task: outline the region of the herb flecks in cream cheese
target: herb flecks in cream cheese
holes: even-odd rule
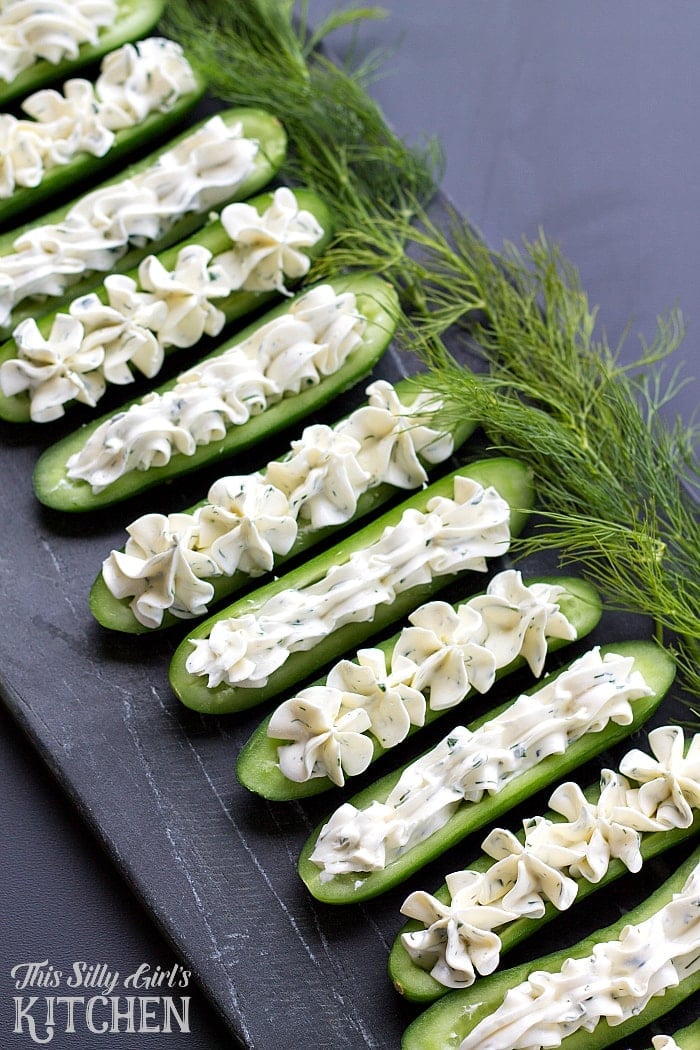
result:
[[[133,380],[132,366],[149,378],[155,376],[162,365],[165,350],[170,347],[186,348],[195,345],[204,335],[217,336],[227,320],[224,311],[215,305],[241,287],[248,288],[243,274],[243,285],[235,285],[220,260],[237,253],[237,245],[216,257],[202,245],[192,243],[179,250],[172,270],[167,270],[157,256],[147,256],[138,267],[138,280],[126,275],[110,275],[104,279],[104,295],[93,293],[74,299],[67,311],[83,325],[85,342],[66,359],[65,340],[58,338],[67,322],[45,341],[41,340],[44,365],[50,356],[53,368],[37,370],[35,346],[39,337],[34,319],[21,322],[13,332],[18,355],[0,365],[0,388],[7,397],[28,390],[30,397],[30,414],[33,421],[43,422],[62,416],[66,402],[79,398],[73,393],[75,384],[57,381],[57,376],[71,375],[73,358],[92,362],[92,372],[82,377],[79,384],[90,386],[93,405],[101,397],[108,383],[126,384]],[[307,214],[297,207],[296,215]],[[102,346],[102,354],[93,351]]]
[[[458,806],[498,793],[504,786],[552,754],[563,754],[574,741],[589,732],[597,732],[611,721],[628,725],[633,717],[631,703],[651,692],[631,659],[609,653],[602,657],[597,646],[533,693],[520,695],[508,708],[473,731],[458,725],[431,751],[407,766],[384,802],[375,801],[364,810],[347,803],[338,808],[321,832],[311,858],[322,870],[321,879],[348,872],[378,871],[446,824]]]
[[[241,123],[228,124],[219,116],[215,116],[174,146],[164,151],[153,165],[120,181],[102,186],[86,194],[73,204],[61,222],[34,226],[24,231],[14,240],[11,253],[0,256],[0,324],[6,325],[16,304],[31,296],[62,296],[72,283],[89,273],[110,271],[132,245],[142,247],[162,236],[183,215],[215,207],[231,195],[250,172],[259,147],[255,141],[243,137]]]
[[[158,302],[163,304],[163,310],[154,327],[161,348],[173,346],[180,348],[195,346],[205,335],[217,336],[225,324],[225,314],[215,306],[215,300],[225,298],[233,289],[212,260],[212,252],[199,244],[190,244],[179,250],[173,271],[167,270],[156,256],[149,256],[140,263],[138,275],[140,286]]]
[[[274,711],[268,726],[268,736],[290,742],[278,748],[279,769],[290,781],[303,782],[319,776],[328,776],[337,786],[343,786],[346,777],[361,774],[369,765],[373,756],[373,744],[370,732],[387,748],[395,746],[406,737],[412,725],[422,725],[425,717],[426,701],[424,695],[387,668],[385,654],[379,649],[358,650],[357,661],[342,660],[329,671],[325,685],[305,688]]]
[[[692,809],[700,806],[700,734],[694,737],[687,755],[684,750],[683,730],[678,726],[669,726],[655,731],[652,735],[654,744],[652,757],[637,750],[630,752],[623,761],[620,768],[625,775],[640,782],[638,805],[644,815],[663,821],[670,826],[682,828],[689,827],[693,819]]]
[[[313,702],[307,688],[285,702],[274,712],[267,733],[276,740],[291,741],[278,747],[279,767],[288,780],[302,781],[327,775],[341,787],[347,774],[363,772],[367,766],[360,763],[360,752],[370,764],[372,749],[345,734],[343,747],[334,750],[330,766],[324,760],[331,753],[325,741],[333,738],[335,730],[331,715],[342,723],[348,710],[363,707],[367,715],[366,732],[371,732],[385,749],[395,746],[407,736],[412,726],[422,726],[426,709],[445,710],[462,701],[473,690],[485,693],[494,683],[496,672],[522,655],[536,675],[541,675],[548,638],[574,639],[575,630],[556,604],[564,589],[556,585],[535,583],[527,587],[516,570],[505,570],[490,581],[486,593],[475,597],[455,608],[442,601],[428,602],[409,615],[410,626],[402,630],[388,657],[379,649],[366,649],[357,653],[357,663],[344,659],[330,671],[325,686],[313,688]],[[304,717],[309,708],[314,712],[312,718]]]
[[[292,441],[290,454],[282,460],[269,462],[266,475],[271,484],[286,495],[297,517],[310,522],[313,528],[344,524],[355,514],[358,497],[368,488],[373,476],[363,469],[358,458],[360,444],[341,427],[333,428],[323,424],[316,424],[305,428],[300,439]]]
[[[207,677],[210,689],[224,683],[249,688],[264,687],[270,675],[285,663],[291,653],[308,650],[345,624],[371,621],[378,606],[391,603],[398,594],[439,577],[468,570],[485,571],[487,558],[504,554],[510,542],[509,505],[492,487],[486,489],[468,477],[455,477],[453,497],[435,496],[428,500],[425,513],[409,507],[395,526],[387,526],[379,539],[362,550],[354,551],[345,562],[332,566],[321,580],[302,589],[285,589],[272,596],[257,612],[216,621],[208,638],[195,640],[186,667],[191,674]]]
[[[275,555],[288,553],[297,538],[299,525],[310,524],[313,529],[343,524],[355,515],[358,498],[368,490],[397,476],[389,449],[400,443],[404,462],[416,462],[410,473],[401,472],[401,479],[417,489],[427,477],[421,459],[427,452],[431,463],[451,455],[453,439],[425,426],[422,416],[426,398],[419,394],[409,408],[402,404],[391,384],[381,379],[366,387],[368,402],[332,428],[318,423],[305,428],[284,459],[270,462],[262,473],[246,477],[223,477],[210,488],[206,504],[192,513],[196,520],[187,534],[194,548],[208,551],[221,574],[244,572],[254,576],[273,568]],[[151,517],[145,516],[146,537],[141,542],[141,518],[131,524],[124,557],[114,550],[103,563],[103,577],[110,591],[118,597],[131,597],[130,607],[138,621],[149,627],[159,626],[164,609],[171,608],[175,615],[187,615],[187,601],[173,593],[171,606],[166,605],[167,595],[160,589],[161,575],[150,570]],[[265,501],[250,498],[251,488],[265,492]],[[230,492],[236,492],[236,512],[230,513]],[[409,454],[405,447],[415,439],[419,450]],[[149,590],[160,590],[156,601],[150,601]],[[245,557],[233,557],[231,552],[244,548]],[[161,611],[154,621],[154,609]]]
[[[85,79],[73,78],[65,83],[62,93],[52,88],[42,89],[23,100],[22,109],[31,119],[19,119],[10,114],[0,114],[0,198],[9,198],[17,187],[34,187],[40,184],[47,170],[67,164],[82,152],[98,157],[104,157],[113,146],[116,132],[137,125],[153,112],[166,112],[183,95],[193,90],[196,84],[192,69],[179,44],[162,38],[151,38],[132,44],[127,44],[105,57],[95,83]]]
[[[284,186],[276,190],[269,208],[262,215],[251,205],[241,202],[227,206],[221,212],[221,222],[235,247],[217,257],[217,263],[226,275],[231,287],[248,289],[252,291],[275,291],[286,295],[291,294],[285,285],[285,279],[298,280],[306,275],[310,266],[310,257],[301,249],[311,247],[321,238],[323,231],[317,220],[309,211],[300,209],[292,191]]]
[[[260,475],[220,478],[210,489],[209,502],[195,514],[144,515],[128,528],[129,538],[123,552],[113,550],[103,565],[103,577],[112,594],[118,598],[131,597],[130,605],[139,622],[148,627],[159,627],[166,610],[176,617],[187,619],[203,615],[214,593],[210,579],[240,571],[254,577],[272,568],[276,555],[288,553],[296,536],[296,525],[284,496],[266,483]]]
[[[700,865],[692,872],[681,891],[649,918],[637,924],[625,926],[617,940],[597,943],[585,958],[568,958],[558,972],[534,971],[525,982],[507,992],[500,1007],[480,1022],[460,1044],[459,1050],[516,1050],[521,1047],[559,1046],[564,1038],[582,1030],[590,1032],[601,1022],[613,1028],[641,1012],[652,998],[677,985],[700,969]]]
[[[76,59],[80,45],[97,43],[101,31],[114,25],[118,12],[116,0],[44,0],[39,4],[25,0],[6,0],[0,7],[0,78],[9,84],[20,73],[42,59],[54,65],[66,59]]]
[[[494,929],[517,918],[519,913],[507,909],[500,897],[488,902],[484,897],[484,876],[477,871],[465,870],[452,873],[445,878],[450,896],[449,902],[444,902],[424,891],[415,891],[404,903],[402,911],[405,915],[424,924],[424,929],[412,934],[404,934],[402,941],[414,962],[446,987],[455,988],[472,986],[478,974],[483,976],[493,972],[500,962],[501,942]]]
[[[125,553],[116,553],[116,566],[121,567],[124,575],[136,581],[140,612],[144,623],[160,623],[165,608],[171,609],[175,615],[185,618],[203,614],[213,594],[213,586],[205,577],[215,577],[218,572],[217,565],[206,552],[198,549],[193,534],[196,530],[191,516],[184,514],[171,514],[166,516],[154,513],[142,517],[139,521],[138,537],[131,537]],[[119,575],[115,573],[112,585],[116,596],[121,597]],[[148,576],[138,575],[144,565],[148,565]]]
[[[449,900],[439,899],[424,891],[415,891],[403,902],[402,913],[421,922],[424,928],[402,935],[402,942],[413,961],[446,987],[455,988],[471,986],[477,973],[491,972],[498,963],[502,944],[492,930],[524,916],[542,917],[547,899],[560,911],[572,906],[582,879],[595,884],[605,876],[612,860],[618,857],[632,873],[642,867],[641,845],[644,834],[691,826],[694,815],[692,810],[700,808],[700,733],[693,737],[685,755],[683,732],[679,726],[663,726],[649,733],[650,756],[636,749],[624,756],[619,769],[637,770],[641,776],[602,769],[597,800],[589,800],[573,780],[557,787],[549,798],[550,809],[564,820],[536,817],[525,819],[520,837],[501,827],[491,831],[482,844],[483,851],[496,862],[484,871],[454,872],[446,878]],[[659,793],[654,804],[643,794],[649,772],[662,768],[668,771],[668,758],[672,750],[676,801],[670,809],[666,806],[667,795]],[[492,938],[487,970],[482,967],[482,946],[487,935]],[[495,909],[501,909],[501,917],[494,921]]]
[[[33,318],[29,318],[16,329],[15,340],[20,357],[5,363],[1,373],[3,394],[10,396],[29,388],[34,389],[33,412],[39,421],[49,421],[63,414],[62,404],[68,399],[94,406],[104,391],[105,383],[101,368],[105,352],[99,347],[85,345],[83,327],[79,320],[67,314],[57,314],[53,321],[48,338],[44,338]]]
[[[357,310],[354,293],[336,294],[330,285],[319,285],[290,303],[286,313],[259,326],[249,337],[181,374],[174,386],[161,393],[153,392],[102,423],[88,438],[81,450],[67,461],[68,477],[87,481],[96,493],[128,472],[167,464],[174,453],[192,457],[198,446],[221,440],[230,428],[241,424],[287,396],[316,383],[339,369],[361,340],[366,320]]]

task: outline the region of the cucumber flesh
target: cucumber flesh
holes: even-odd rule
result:
[[[301,783],[288,780],[279,769],[277,751],[283,741],[269,737],[266,729],[272,716],[268,716],[257,728],[239,754],[237,765],[237,777],[244,787],[268,799],[278,801],[289,800],[312,796],[334,788],[333,782],[327,777],[316,777]],[[526,580],[527,585],[536,582],[557,583],[567,591],[558,599],[562,611],[574,625],[579,639],[592,631],[599,621],[601,613],[601,601],[594,588],[580,579],[568,577],[549,577],[538,580]],[[520,658],[497,672],[497,679],[524,666],[524,659]],[[424,724],[429,725],[448,711],[436,711],[427,708]],[[387,653],[392,651],[398,635],[375,645]],[[568,643],[564,639],[549,639],[548,650],[553,651]],[[374,761],[387,752],[374,737]],[[418,731],[420,727],[412,726],[409,736]],[[460,710],[460,706],[447,709],[452,712]],[[474,697],[473,689],[467,699]]]
[[[586,734],[570,744],[564,754],[549,756],[508,783],[496,794],[483,797],[479,802],[462,804],[444,826],[379,871],[341,874],[324,881],[321,877],[321,870],[310,858],[325,821],[320,824],[304,845],[299,862],[299,874],[313,896],[326,903],[344,904],[362,901],[376,896],[401,883],[412,874],[473,832],[490,823],[502,814],[626,737],[649,719],[669,689],[675,676],[675,665],[672,657],[652,641],[635,641],[601,647],[601,656],[610,651],[634,659],[634,668],[641,672],[653,694],[635,700],[632,706],[633,718],[629,725],[608,724],[602,731]],[[383,803],[404,770],[399,769],[375,782],[349,800],[357,809],[364,809],[376,800]],[[469,728],[474,729],[510,705],[506,705],[470,724]]]
[[[318,666],[318,654],[313,650],[292,652],[284,664],[270,676],[266,685],[260,688],[238,688],[223,683],[210,689],[205,678],[188,673],[186,666],[193,639],[207,637],[216,621],[254,611],[275,594],[283,590],[309,586],[323,578],[330,567],[347,561],[352,553],[378,540],[385,528],[398,522],[407,507],[422,510],[433,495],[452,496],[455,475],[470,477],[486,487],[492,484],[511,507],[511,533],[516,536],[523,528],[534,499],[531,470],[519,461],[504,457],[476,462],[452,472],[376,519],[345,541],[329,549],[295,570],[255,591],[197,626],[179,645],[171,661],[170,680],[174,692],[185,705],[201,712],[218,714],[244,710],[265,702],[313,674]],[[377,606],[373,622],[347,623],[323,640],[323,661],[330,661],[348,650],[354,649],[370,635],[401,619],[449,581],[449,576],[434,579],[430,584],[404,590],[393,603]]]
[[[568,958],[583,958],[590,955],[596,944],[617,939],[625,925],[642,923],[671,900],[673,894],[680,891],[688,877],[700,861],[700,850],[696,849],[674,874],[642,903],[611,925],[582,940],[575,945],[513,968],[482,978],[469,989],[452,992],[423,1012],[406,1030],[402,1042],[402,1050],[453,1050],[484,1018],[489,1016],[502,1002],[507,990],[524,982],[533,971],[557,972]],[[668,988],[663,995],[653,996],[645,1008],[621,1024],[611,1027],[603,1019],[592,1032],[581,1030],[563,1039],[560,1044],[561,1050],[601,1050],[628,1037],[666,1013],[700,988],[700,971],[673,988]]]
[[[303,389],[299,394],[285,398],[238,426],[231,427],[220,441],[199,446],[192,456],[174,452],[167,464],[144,471],[132,471],[118,478],[99,493],[94,493],[87,482],[67,477],[67,463],[71,456],[80,450],[91,433],[115,413],[110,413],[76,430],[47,449],[38,460],[34,473],[34,489],[40,502],[56,510],[75,512],[92,510],[113,504],[161,483],[202,467],[216,464],[303,418],[358,381],[372,369],[386,348],[395,328],[398,306],[396,294],[388,284],[379,278],[356,276],[332,283],[337,291],[353,291],[357,296],[358,308],[369,321],[362,341],[349,356],[343,366],[333,374],[323,377],[317,385]],[[206,359],[222,353],[230,346],[248,337],[260,324],[285,313],[289,306],[284,303],[222,345]],[[161,393],[176,384],[175,379],[157,388]]]

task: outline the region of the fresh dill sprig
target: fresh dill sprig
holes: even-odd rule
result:
[[[429,383],[458,416],[466,407],[480,418],[494,448],[524,456],[534,469],[542,501],[539,525],[515,546],[523,555],[545,548],[557,550],[562,564],[576,562],[599,587],[612,607],[652,616],[660,642],[672,635],[685,685],[700,697],[700,529],[697,510],[698,464],[693,452],[699,434],[695,425],[667,427],[659,412],[680,386],[677,372],[664,381],[663,363],[679,346],[684,332],[679,314],[660,320],[655,340],[632,364],[621,364],[619,347],[614,351],[596,334],[596,313],[589,306],[576,271],[544,237],[494,254],[465,222],[452,227],[450,240],[437,230],[421,239],[437,265],[427,268],[439,277],[435,296],[428,281],[423,305],[428,316],[413,321],[408,342],[431,366]],[[472,336],[488,362],[489,375],[475,377],[447,352],[439,328],[446,320],[446,289],[461,283],[483,304],[481,316],[464,313]]]
[[[541,505],[537,526],[516,544],[521,555],[547,548],[557,550],[561,565],[575,563],[601,590],[609,606],[652,617],[659,640],[674,645],[683,682],[697,700],[700,695],[700,607],[697,437],[697,426],[665,425],[660,412],[680,386],[679,373],[665,373],[666,362],[684,335],[679,313],[660,320],[656,338],[630,366],[596,334],[597,320],[574,268],[544,236],[495,253],[465,219],[448,210],[435,221],[427,205],[438,181],[441,153],[434,142],[422,150],[409,149],[390,129],[366,89],[378,65],[377,55],[352,68],[337,68],[321,51],[332,30],[382,15],[375,7],[340,11],[312,33],[308,27],[307,4],[284,0],[170,0],[165,29],[183,44],[216,95],[229,104],[259,106],[280,117],[292,144],[287,174],[331,200],[340,228],[331,249],[315,265],[311,276],[331,276],[349,269],[368,268],[387,277],[399,290],[406,313],[400,328],[401,343],[427,363],[427,381],[442,401],[441,423],[467,412],[481,419],[494,450],[522,455],[534,469]],[[463,334],[482,357],[485,374],[473,375],[446,346],[445,335]]]
[[[435,191],[441,173],[442,153],[434,140],[419,148],[411,148],[390,130],[381,111],[366,89],[381,60],[376,55],[350,68],[336,65],[321,50],[327,37],[338,28],[358,25],[364,20],[384,17],[379,7],[354,7],[334,14],[312,32],[308,25],[308,4],[279,0],[217,0],[216,5],[203,0],[169,0],[163,25],[165,31],[184,45],[191,62],[205,75],[210,92],[227,104],[262,108],[279,118],[287,132],[291,148],[285,174],[293,181],[302,182],[331,202],[339,228],[353,228],[382,214],[386,216],[409,209],[410,202],[427,200]]]
[[[345,231],[323,262],[328,271],[353,265],[375,267],[400,288],[406,315],[399,334],[403,346],[420,356],[430,369],[421,379],[442,399],[441,421],[449,423],[468,412],[482,420],[493,450],[522,456],[533,467],[542,503],[537,526],[513,548],[522,556],[547,548],[558,552],[561,566],[574,563],[600,588],[609,607],[651,616],[660,642],[672,640],[685,686],[700,697],[700,529],[697,516],[698,466],[694,453],[699,431],[694,424],[667,426],[660,413],[682,384],[678,370],[666,376],[663,365],[683,339],[682,318],[675,312],[659,321],[655,340],[630,364],[621,363],[621,346],[613,350],[596,333],[597,311],[590,307],[576,270],[543,235],[519,248],[509,243],[500,254],[491,250],[470,224],[450,210],[436,223],[418,206],[414,218],[379,219],[371,226]],[[469,339],[469,349],[481,357],[486,374],[471,372],[446,346],[445,337],[456,329]]]

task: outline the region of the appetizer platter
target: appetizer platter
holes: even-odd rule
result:
[[[516,255],[496,259],[438,191],[416,198],[431,182],[430,162],[389,139],[386,187],[406,194],[394,215],[329,190],[327,156],[305,157],[301,113],[266,111],[239,90],[228,100],[194,47],[196,83],[209,89],[157,144],[160,151],[221,119],[252,147],[234,192],[201,190],[177,227],[125,238],[113,262],[7,297],[7,337],[0,349],[0,476],[5,503],[0,581],[8,615],[2,637],[1,697],[242,1047],[294,1046],[445,1048],[483,1045],[462,1020],[476,1010],[493,1047],[508,1050],[516,1035],[497,1036],[499,996],[537,972],[587,956],[593,943],[631,943],[614,888],[622,884],[634,923],[695,924],[663,964],[650,1001],[585,1015],[578,1030],[552,1012],[541,1025],[562,1027],[562,1046],[613,1046],[616,1026],[633,1047],[647,1047],[668,1004],[674,1032],[693,1022],[699,969],[682,962],[697,953],[699,738],[679,727],[691,720],[698,610],[684,618],[626,598],[627,558],[666,557],[636,511],[619,523],[591,513],[571,477],[587,477],[580,433],[566,426],[567,386],[560,359],[547,368],[536,355],[544,336],[564,355],[568,337],[586,364],[585,380],[604,389],[599,429],[636,424],[622,375],[598,377],[586,349],[608,364],[605,347],[591,346],[588,309],[544,241],[529,246],[528,271]],[[680,604],[699,587],[682,545],[663,566]],[[654,446],[634,468],[645,484],[668,479],[673,453]],[[186,47],[188,20],[205,12],[175,3],[163,30]],[[694,505],[680,485],[663,522],[692,521]],[[632,454],[616,431],[596,470]],[[462,901],[476,932],[474,951],[460,936]],[[560,378],[549,403],[528,377],[533,365],[544,385]],[[545,921],[551,958],[527,941]],[[615,513],[626,514],[617,480],[605,494]],[[527,283],[544,277],[552,299],[542,302]],[[553,475],[572,502],[549,502]],[[369,181],[376,186],[379,147],[372,145]],[[297,40],[280,7],[284,45]],[[522,338],[532,360],[513,364]],[[109,358],[108,325],[121,339]],[[619,578],[604,559],[619,554]]]

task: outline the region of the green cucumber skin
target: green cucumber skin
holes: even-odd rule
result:
[[[180,250],[192,244],[197,244],[210,250],[214,255],[226,251],[230,246],[231,242],[223,227],[222,222],[218,219],[205,226],[193,236],[166,249],[157,256],[166,269],[174,268]],[[225,314],[227,324],[267,305],[280,298],[276,292],[254,292],[241,290],[232,292],[229,296],[216,302],[217,307]],[[324,229],[323,237],[304,253],[313,259],[318,257],[329,244],[333,234],[333,224],[328,205],[314,193],[305,189],[294,189],[301,208],[311,211]],[[0,392],[0,418],[9,422],[30,423],[30,398],[27,392],[7,397]],[[38,319],[37,324],[41,333],[47,338],[59,310],[53,309]],[[16,356],[16,342],[11,337],[0,346],[0,365]],[[270,191],[248,200],[259,212],[263,212],[271,202],[274,194]],[[103,282],[93,290],[103,301],[107,301],[107,293]],[[137,279],[139,267],[135,267],[127,272],[127,276]],[[166,347],[165,356],[179,351],[177,347]],[[197,351],[195,346],[184,349],[190,352]]]
[[[208,688],[204,677],[190,675],[185,666],[193,639],[207,636],[216,620],[245,614],[258,608],[273,595],[284,589],[308,586],[322,578],[330,566],[347,560],[352,552],[362,548],[378,539],[386,526],[396,524],[407,507],[422,509],[432,495],[452,495],[454,477],[459,474],[471,477],[485,485],[494,485],[511,506],[511,531],[515,536],[523,528],[534,500],[531,470],[519,461],[503,457],[470,464],[452,472],[365,526],[348,539],[319,555],[295,570],[253,592],[200,624],[178,646],[171,662],[170,681],[174,692],[185,705],[200,712],[218,714],[242,711],[263,703],[312,674],[318,665],[313,650],[292,653],[283,666],[271,676],[266,686],[259,689],[232,687],[224,684],[212,689]],[[354,649],[371,634],[401,619],[448,582],[449,576],[423,586],[412,588],[402,593],[393,604],[378,607],[372,622],[346,624],[324,640],[323,652],[324,663],[349,650]]]
[[[19,74],[12,82],[0,84],[0,105],[4,105],[13,100],[56,82],[66,76],[73,76],[80,70],[100,59],[107,53],[126,43],[149,35],[160,19],[165,8],[165,0],[118,0],[118,15],[113,26],[101,32],[95,45],[81,45],[76,59],[65,59],[55,65],[45,60],[39,60]]]
[[[390,953],[388,967],[389,976],[396,990],[408,1000],[420,1003],[430,1003],[449,993],[449,989],[439,983],[430,974],[413,963],[401,940],[401,934],[423,928],[419,922],[411,920],[404,924],[395,941]],[[700,812],[697,812],[690,828],[647,833],[642,836],[640,850],[644,861],[648,861],[697,834],[700,829]],[[543,926],[561,913],[547,901],[544,916],[538,919],[522,918],[507,924],[498,931],[503,954],[540,930]],[[620,859],[613,859],[606,873],[598,883],[592,883],[582,878],[577,879],[579,887],[574,907],[597,890],[628,874],[628,870]],[[484,871],[493,864],[492,858],[482,854],[473,862],[465,866],[471,870]],[[446,904],[449,900],[449,892],[443,884],[434,895]],[[599,788],[595,783],[586,789],[585,794],[590,799],[596,797]],[[556,821],[564,819],[559,815],[549,811],[545,816]]]
[[[480,802],[462,805],[445,826],[387,866],[384,870],[370,873],[359,872],[336,876],[326,882],[320,882],[320,869],[309,859],[325,821],[318,826],[304,845],[299,862],[299,875],[313,896],[324,903],[335,904],[354,903],[372,898],[399,884],[416,871],[473,832],[488,824],[513,807],[628,736],[645,723],[658,706],[675,678],[675,665],[671,656],[649,640],[601,646],[601,654],[611,652],[634,657],[635,664],[654,693],[633,702],[633,721],[627,726],[609,724],[600,732],[587,734],[571,744],[563,755],[552,755],[509,783],[497,794],[483,798]],[[384,801],[403,771],[399,768],[363,790],[350,800],[358,808],[364,808],[374,800]],[[474,729],[509,705],[497,709],[469,724],[469,728]]]
[[[125,272],[135,267],[146,255],[157,254],[166,248],[188,237],[206,223],[212,210],[219,210],[232,200],[242,200],[262,189],[279,170],[286,156],[287,140],[285,131],[278,119],[261,110],[233,108],[217,113],[227,124],[241,123],[244,137],[259,139],[261,147],[254,160],[253,170],[231,196],[220,202],[215,209],[209,207],[200,212],[192,212],[172,224],[162,237],[141,247],[132,246],[116,261],[110,272]],[[65,294],[58,296],[29,298],[17,304],[6,326],[0,329],[0,335],[7,338],[19,321],[28,317],[38,317],[99,285],[105,276],[103,272],[92,272],[80,278],[67,289]],[[151,166],[160,155],[191,134],[210,118],[208,117],[185,130],[150,154],[127,167],[94,189],[115,184],[134,175]],[[36,226],[38,222],[33,221],[0,235],[0,256],[11,254],[16,237]],[[74,200],[41,217],[41,225],[60,223],[75,201]]]
[[[106,628],[132,634],[150,633],[183,623],[182,619],[166,612],[159,628],[147,628],[137,620],[129,607],[130,598],[116,599],[107,587],[101,572],[93,583],[90,593],[90,609],[97,622]],[[312,529],[310,525],[301,525],[295,544],[287,555],[276,557],[275,570],[302,553],[323,543],[338,531],[352,523],[348,522],[341,526],[329,526],[319,530]],[[233,575],[209,578],[214,590],[213,605],[252,586],[261,586],[262,577],[252,577],[243,573]],[[357,511],[351,522],[356,522],[376,512],[400,490],[390,485],[381,483],[361,495],[358,500]],[[454,439],[456,450],[464,443],[477,426],[476,420],[462,420],[457,428]],[[410,391],[418,389],[411,378],[400,381],[394,385],[402,401],[410,398]],[[205,501],[203,500],[186,512],[191,513]]]
[[[183,96],[166,112],[151,113],[138,125],[117,132],[112,147],[101,158],[87,153],[82,153],[66,164],[50,168],[37,186],[17,188],[9,198],[0,199],[0,224],[4,227],[11,222],[13,227],[32,210],[45,203],[52,195],[57,195],[71,188],[89,184],[114,165],[126,159],[152,140],[165,135],[180,124],[189,112],[202,97],[206,89],[205,81],[197,75],[197,87]],[[40,221],[39,213],[33,212],[33,221]]]
[[[283,741],[267,736],[267,728],[271,716],[268,716],[257,728],[239,753],[237,765],[237,775],[240,783],[249,790],[273,801],[288,801],[312,796],[336,788],[328,777],[318,777],[302,783],[290,782],[278,768],[277,750]],[[577,640],[591,632],[598,624],[602,611],[600,597],[592,586],[577,578],[567,577],[544,577],[524,582],[530,584],[535,582],[558,583],[568,591],[560,600],[562,610],[577,628]],[[523,666],[525,661],[520,658],[498,671],[497,680]],[[429,725],[448,711],[435,711],[427,708],[425,724]],[[392,650],[398,635],[375,645],[389,654]],[[550,639],[548,652],[554,651],[569,642],[561,639]],[[387,752],[374,738],[374,761]],[[473,689],[458,706],[447,710],[457,712],[463,704],[476,695]],[[408,733],[411,737],[421,727],[414,726]],[[324,679],[314,684],[323,684]]]
[[[596,944],[618,938],[624,926],[644,921],[665,904],[681,889],[686,879],[700,860],[700,850],[696,849],[674,874],[643,902],[613,924],[580,941],[573,946],[510,969],[482,978],[469,989],[452,992],[427,1009],[406,1029],[402,1042],[402,1050],[448,1050],[455,1047],[486,1017],[500,1005],[508,989],[522,983],[534,970],[558,971],[567,958],[582,958],[590,954]],[[620,1025],[612,1027],[602,1020],[592,1032],[580,1031],[563,1039],[560,1044],[562,1050],[600,1050],[627,1037],[671,1010],[700,987],[700,971],[676,987],[667,989],[664,995],[652,997],[646,1008]]]
[[[700,1020],[698,1020],[673,1033],[673,1038],[681,1050],[700,1050]]]
[[[338,371],[296,395],[285,398],[240,426],[231,428],[221,441],[200,446],[191,457],[175,452],[167,465],[143,471],[133,471],[119,478],[100,493],[94,495],[88,482],[67,479],[66,468],[69,457],[80,449],[87,438],[112,412],[76,430],[45,450],[37,462],[34,473],[34,491],[40,502],[53,509],[69,512],[89,511],[107,506],[204,466],[214,465],[254,445],[259,441],[305,417],[369,373],[386,348],[393,333],[399,308],[396,292],[380,278],[357,276],[332,283],[337,290],[353,290],[357,293],[359,306],[370,322],[363,341]],[[262,323],[285,312],[289,305],[283,302],[219,347],[207,359],[220,354],[230,346],[246,338]],[[177,379],[156,388],[160,393],[173,386]]]

